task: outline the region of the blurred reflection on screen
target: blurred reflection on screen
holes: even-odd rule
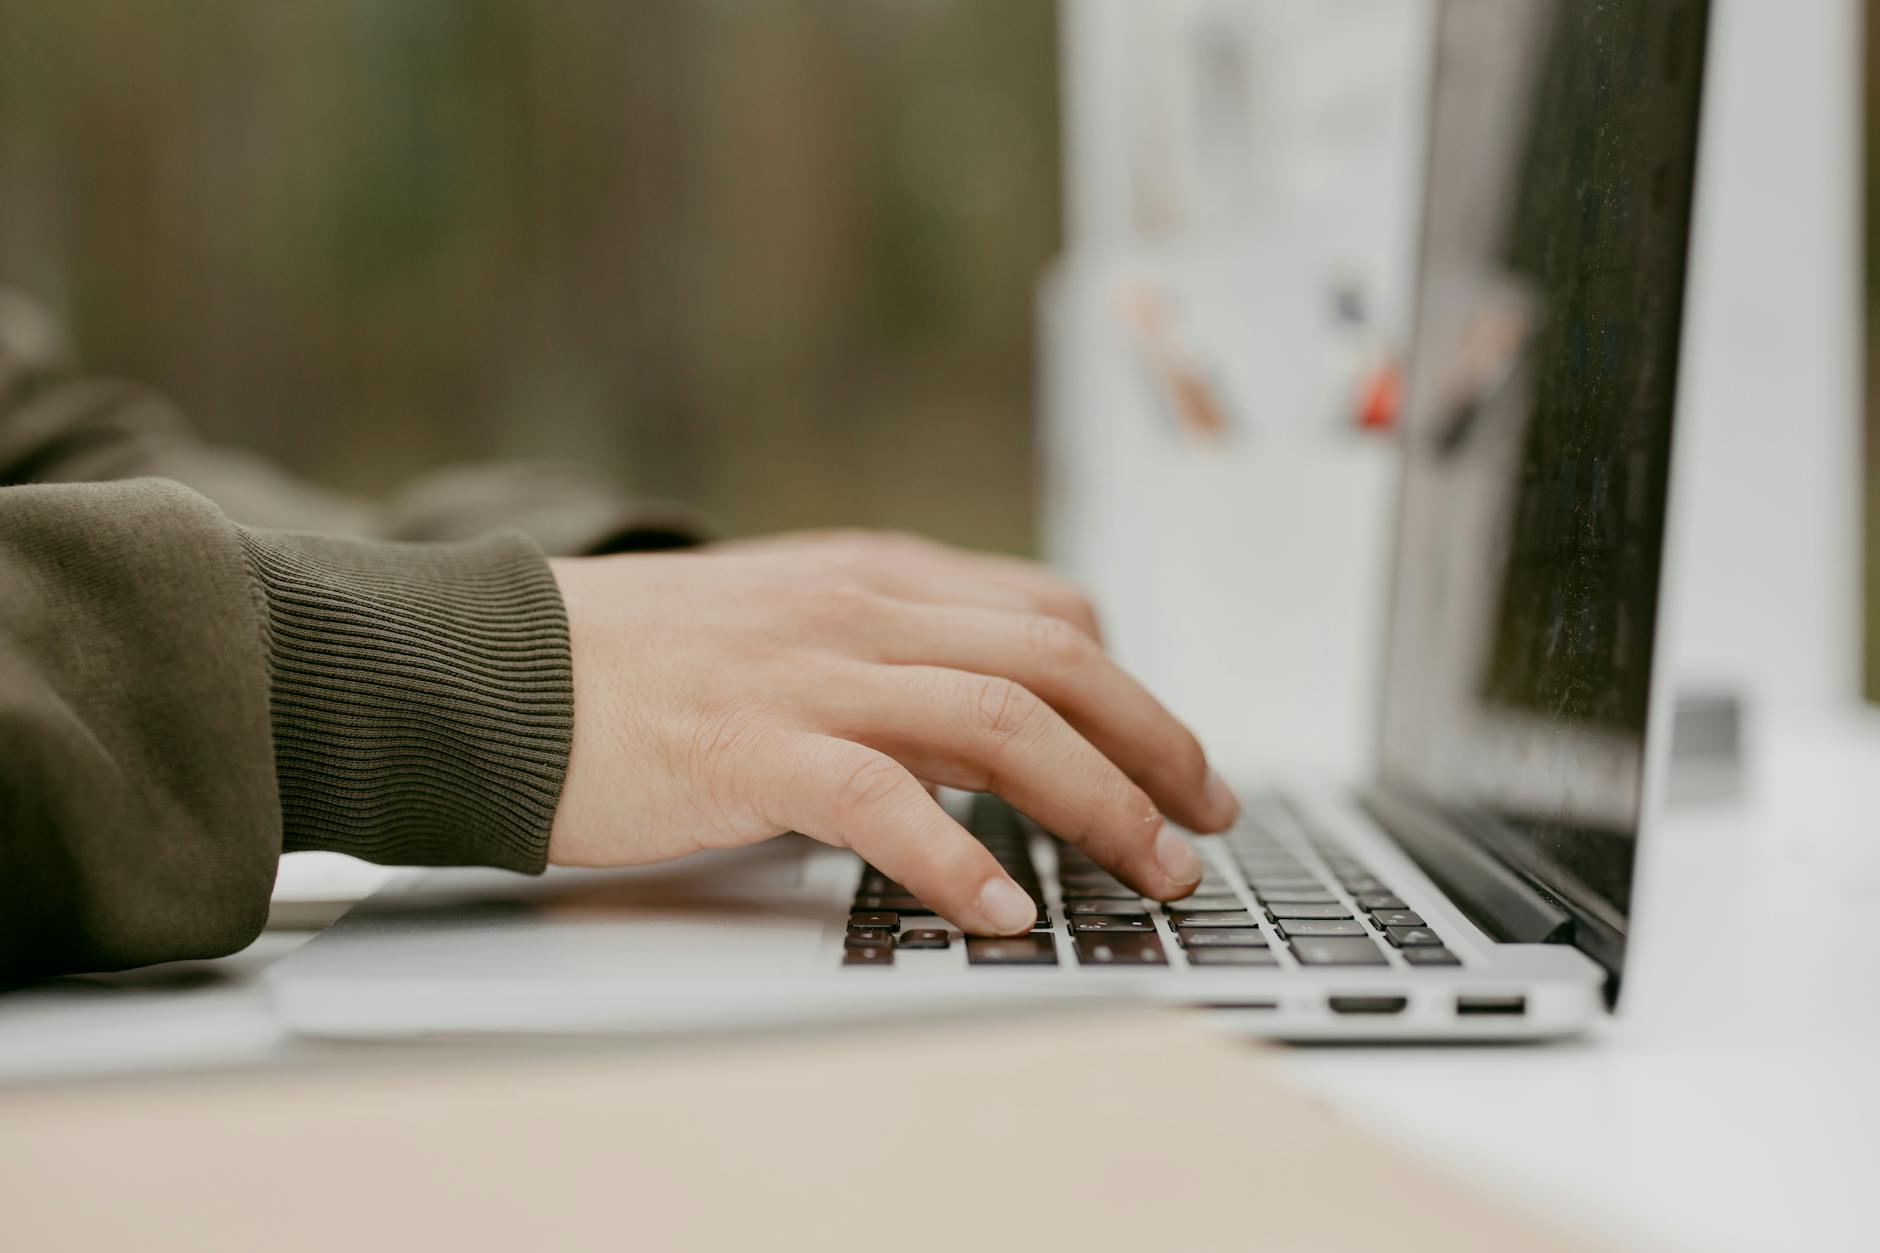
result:
[[[1437,803],[1471,833],[1623,936],[1639,810],[1706,16],[1704,4],[1678,0],[1554,4],[1536,0],[1450,0],[1440,19],[1423,261],[1406,423],[1407,453],[1382,750],[1386,784]]]

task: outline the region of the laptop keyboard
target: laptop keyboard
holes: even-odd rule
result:
[[[1032,856],[1034,825],[996,797],[976,796],[967,825],[1038,908],[1038,920],[1028,935],[1000,937],[963,936],[949,928],[903,886],[864,863],[849,917],[842,961],[845,966],[892,966],[898,952],[963,949],[968,967],[1057,966],[1061,961],[1089,967],[1140,966],[1215,968],[1363,966],[1452,966],[1462,964],[1434,930],[1328,830],[1302,819],[1300,807],[1275,795],[1247,805],[1241,822],[1219,839],[1243,886],[1204,858],[1205,875],[1190,897],[1164,904],[1145,899],[1071,845],[1044,836],[1056,865],[1043,874]]]

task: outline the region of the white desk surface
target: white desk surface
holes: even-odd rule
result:
[[[1612,1238],[1617,1245],[1724,1250],[1880,1248],[1880,958],[1866,912],[1880,907],[1880,727],[1865,725],[1792,731],[1767,743],[1742,804],[1672,813],[1644,848],[1626,1002],[1619,1017],[1575,1043],[1508,1047],[1334,1047],[1281,1050],[1275,1063],[1288,1078],[1421,1157]],[[59,981],[0,997],[0,1109],[8,1082],[187,1066],[314,1064],[321,1050],[288,1038],[270,1018],[254,974],[307,937],[272,931],[244,953],[217,962],[183,963],[115,976]]]

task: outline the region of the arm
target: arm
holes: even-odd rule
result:
[[[400,864],[483,864],[539,871],[565,767],[571,715],[566,623],[554,583],[535,545],[511,532],[461,544],[402,545],[241,529],[201,496],[165,480],[0,489],[0,982],[231,952],[250,941],[264,922],[279,852],[321,847]]]
[[[538,545],[515,531],[458,543],[405,544],[244,528],[206,496],[172,480],[78,481],[156,472],[197,478],[232,455],[201,448],[148,393],[74,379],[0,334],[0,981],[229,952],[260,928],[279,851],[321,847],[404,864],[633,864],[797,830],[856,849],[961,926],[985,933],[1022,931],[1032,919],[1024,894],[920,785],[938,783],[997,791],[1153,897],[1183,895],[1201,868],[1162,815],[1201,831],[1225,827],[1236,808],[1191,735],[1102,653],[1087,604],[1061,580],[1034,565],[894,537],[843,535],[733,546],[692,554],[544,560]],[[680,536],[630,519],[589,531],[615,547],[662,547]],[[278,507],[293,484],[255,465],[248,508]],[[435,538],[471,521],[461,514],[418,530]],[[314,495],[310,507],[350,515],[354,505]]]

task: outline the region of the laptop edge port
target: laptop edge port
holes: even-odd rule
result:
[[[1328,998],[1329,1008],[1336,1014],[1351,1015],[1389,1015],[1401,1013],[1407,1007],[1408,999],[1402,996],[1352,995],[1333,995]]]
[[[1526,998],[1522,995],[1491,996],[1477,995],[1464,995],[1457,998],[1456,1009],[1458,1016],[1524,1016],[1526,1011]]]

